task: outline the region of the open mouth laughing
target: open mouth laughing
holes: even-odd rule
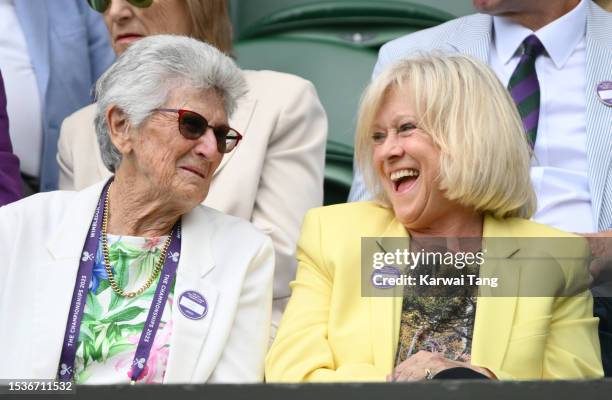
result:
[[[396,170],[390,173],[389,177],[393,184],[394,189],[396,193],[404,193],[410,190],[416,183],[418,179],[419,175],[419,170],[412,168],[403,168],[405,169]]]

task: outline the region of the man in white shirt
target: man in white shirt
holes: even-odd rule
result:
[[[525,115],[523,121],[530,119],[535,139],[531,175],[538,202],[538,208],[534,220],[568,231],[591,235],[612,236],[612,15],[589,0],[473,0],[474,6],[480,13],[453,20],[439,26],[405,36],[385,44],[381,49],[373,75],[377,75],[394,62],[417,52],[436,49],[467,54],[488,63],[515,97],[512,81],[522,57],[526,57],[527,39],[533,35],[543,51],[533,57],[539,105],[535,114]],[[349,200],[354,201],[371,199],[357,168]],[[603,327],[602,346],[606,340],[612,347],[612,323],[605,318],[612,313],[612,307],[603,305],[596,298],[596,306],[609,307],[600,311]],[[607,375],[612,372],[612,350],[606,350],[608,359],[604,359]]]

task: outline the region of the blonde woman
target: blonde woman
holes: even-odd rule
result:
[[[469,296],[436,300],[425,305],[423,298],[402,301],[402,297],[369,297],[362,294],[361,249],[362,237],[399,237],[415,243],[426,238],[476,238],[476,251],[486,246],[491,237],[516,237],[488,255],[497,261],[497,271],[525,282],[525,277],[537,276],[542,266],[557,268],[563,275],[550,288],[555,294],[568,290],[571,284],[587,281],[586,243],[580,238],[559,250],[542,265],[532,261],[537,252],[524,237],[567,237],[571,235],[528,220],[536,207],[529,176],[530,153],[520,119],[512,100],[488,66],[462,55],[429,54],[402,61],[377,77],[365,92],[359,114],[357,132],[357,158],[376,201],[340,205],[310,210],[305,219],[297,251],[298,267],[296,280],[291,284],[293,292],[275,340],[266,360],[267,381],[358,381],[419,380],[444,375],[457,368],[465,375],[494,379],[572,379],[602,377],[602,372],[596,319],[592,315],[592,298],[582,285],[577,297],[491,297]],[[447,320],[445,327],[433,322]]]

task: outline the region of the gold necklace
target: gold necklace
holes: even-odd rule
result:
[[[110,263],[109,251],[107,239],[107,232],[110,185],[104,203],[104,204],[101,234],[102,239],[103,260],[107,274],[109,283],[114,292],[119,296],[131,298],[135,297],[141,294],[150,287],[158,276],[164,263],[169,245],[171,241],[172,234],[169,235],[165,242],[158,261],[156,264],[152,274],[147,280],[144,285],[134,292],[127,292],[119,287],[115,280]]]

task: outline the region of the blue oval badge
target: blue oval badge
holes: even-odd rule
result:
[[[186,318],[194,320],[198,320],[203,318],[207,315],[208,309],[208,305],[206,299],[199,293],[195,291],[186,291],[180,295],[178,302],[178,307],[180,311]]]
[[[612,107],[612,81],[604,81],[600,83],[599,83],[597,87],[597,93],[599,98],[601,102],[608,106]]]

